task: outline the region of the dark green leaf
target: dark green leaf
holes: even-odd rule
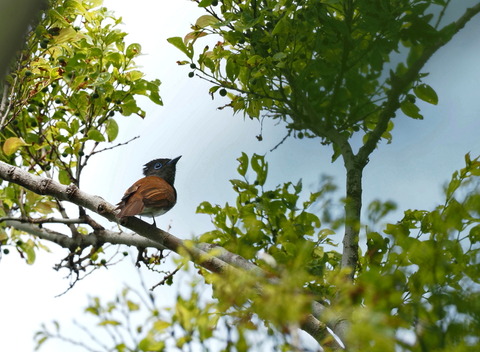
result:
[[[405,100],[401,105],[401,111],[406,115],[412,118],[417,119],[423,119],[423,117],[419,112],[420,110],[415,104],[408,100]]]
[[[414,92],[417,97],[422,100],[431,104],[436,105],[438,104],[438,97],[434,89],[428,85],[426,84],[420,84],[414,88]]]

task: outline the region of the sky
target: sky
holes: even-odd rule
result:
[[[170,212],[157,219],[157,226],[170,229],[171,233],[181,238],[189,238],[212,229],[209,217],[194,213],[198,203],[207,200],[218,205],[233,200],[235,195],[228,180],[236,177],[237,158],[243,152],[265,154],[269,164],[269,185],[274,186],[283,182],[302,179],[306,190],[314,191],[321,174],[332,175],[341,192],[345,181],[343,166],[340,159],[332,165],[330,148],[321,146],[317,140],[287,140],[273,152],[269,151],[283,139],[286,129],[265,119],[263,129],[263,142],[258,142],[255,136],[261,132],[259,123],[217,108],[226,102],[220,99],[212,100],[208,93],[209,84],[197,78],[188,78],[188,67],[180,67],[174,62],[185,59],[183,54],[165,41],[169,37],[185,35],[198,17],[203,14],[192,2],[185,0],[167,1],[137,0],[134,7],[129,0],[108,0],[104,4],[123,18],[128,43],[141,43],[143,55],[137,60],[149,79],[159,78],[162,82],[160,90],[165,106],[159,107],[144,100],[142,106],[148,113],[144,120],[134,117],[115,117],[120,126],[119,143],[140,135],[136,141],[93,158],[85,171],[82,187],[84,191],[101,196],[112,203],[118,202],[126,188],[142,176],[142,165],[155,158],[183,156],[177,164],[176,188],[178,193],[178,203]],[[439,105],[421,104],[426,119],[420,121],[397,115],[392,144],[382,144],[372,155],[364,173],[364,205],[375,199],[396,201],[399,209],[391,220],[396,221],[406,209],[431,209],[442,200],[442,188],[455,170],[463,167],[465,154],[480,155],[480,98],[480,69],[477,61],[480,56],[480,17],[467,25],[454,40],[432,57],[425,70],[431,74],[424,80],[438,92]],[[71,332],[73,319],[81,320],[88,296],[100,296],[111,300],[126,283],[135,284],[138,277],[130,259],[110,269],[99,271],[79,283],[65,295],[55,298],[68,287],[66,272],[56,272],[51,267],[67,254],[49,243],[52,253],[41,253],[34,266],[28,266],[14,253],[3,257],[0,263],[0,301],[2,305],[0,316],[0,351],[33,351],[32,335],[42,324],[57,319]],[[51,352],[65,351],[65,345],[52,343],[42,350]],[[159,278],[146,273],[146,282],[153,285]],[[172,301],[173,295],[164,295],[165,305]],[[458,6],[449,15],[463,12]],[[476,3],[470,0],[462,4]]]

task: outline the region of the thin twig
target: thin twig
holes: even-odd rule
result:
[[[174,276],[183,266],[183,263],[182,263],[173,271],[164,277],[161,281],[150,288],[151,292],[152,291],[157,287],[165,284],[167,280],[168,280]]]

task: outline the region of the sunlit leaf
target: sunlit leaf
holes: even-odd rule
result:
[[[23,139],[24,138],[14,137],[9,137],[4,143],[3,148],[3,152],[8,156],[14,154],[19,148],[30,145],[26,143]]]
[[[210,26],[219,22],[219,20],[215,17],[211,15],[201,15],[197,20],[195,24],[196,27],[203,28]]]
[[[185,44],[182,38],[180,37],[172,37],[167,39],[168,42],[176,47],[186,54],[189,58],[192,58],[193,56],[193,52],[190,51]]]
[[[87,134],[88,138],[92,140],[97,142],[101,142],[105,141],[105,139],[102,133],[96,129],[90,129]]]
[[[111,142],[115,140],[118,135],[119,129],[119,127],[116,121],[112,118],[110,118],[106,123],[106,132],[108,139],[109,142]]]

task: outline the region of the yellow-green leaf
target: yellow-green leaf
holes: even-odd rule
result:
[[[219,22],[219,20],[215,17],[211,15],[201,15],[197,20],[195,24],[195,26],[202,28],[204,28],[208,26],[210,26]]]
[[[131,81],[135,81],[143,77],[144,76],[143,72],[142,72],[138,70],[133,70],[126,73],[126,78],[130,80]]]
[[[69,185],[71,181],[69,173],[65,170],[63,169],[59,171],[59,173],[58,178],[60,183],[64,185]]]
[[[162,331],[170,327],[171,325],[170,323],[162,320],[158,320],[154,322],[154,329],[158,331]]]
[[[127,301],[127,306],[130,312],[131,311],[138,311],[140,308],[140,306],[132,301],[128,300]]]
[[[104,320],[98,324],[98,325],[102,326],[109,325],[117,326],[122,324],[118,321],[114,320]]]
[[[29,145],[22,138],[14,137],[9,137],[4,143],[3,148],[3,152],[8,156],[14,154],[20,147]]]
[[[85,36],[75,31],[75,29],[71,27],[67,27],[61,29],[58,36],[55,37],[55,43],[57,44],[61,44],[66,42],[70,42],[77,41],[83,38]]]
[[[31,264],[30,265],[34,263],[36,258],[36,254],[34,249],[35,245],[33,241],[31,239],[26,242],[27,243],[24,242],[19,246],[21,249],[26,255],[26,260],[27,264]]]
[[[193,53],[188,49],[183,40],[181,37],[172,37],[167,39],[168,42],[176,47],[186,54],[189,58],[192,58],[193,57]]]
[[[117,123],[114,119],[110,118],[106,123],[106,132],[108,139],[109,142],[111,142],[115,140],[118,134],[119,130],[118,124]]]
[[[97,142],[101,142],[105,141],[105,139],[103,135],[96,129],[92,129],[88,131],[88,138]]]

